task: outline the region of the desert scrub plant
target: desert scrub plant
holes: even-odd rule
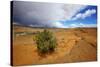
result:
[[[37,45],[37,49],[38,49],[40,53],[46,53],[54,51],[57,45],[56,39],[53,35],[53,33],[45,29],[43,32],[38,32],[36,36],[35,35],[35,40]]]

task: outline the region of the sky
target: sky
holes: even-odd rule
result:
[[[92,5],[88,5],[72,4],[56,3],[49,3],[37,2],[33,2],[17,1],[13,1],[13,19],[12,17],[13,21],[13,24],[22,25],[33,27],[48,27],[53,28],[51,27],[60,28],[69,28],[84,27],[97,27],[97,6]]]

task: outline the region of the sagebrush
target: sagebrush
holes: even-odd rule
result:
[[[39,52],[44,53],[50,52],[55,50],[55,49],[57,45],[56,39],[53,34],[53,33],[45,29],[43,32],[38,32],[36,36],[35,35],[35,39],[37,46],[37,50],[38,48]]]

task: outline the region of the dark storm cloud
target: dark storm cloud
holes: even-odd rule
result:
[[[86,6],[78,5],[69,5],[58,3],[60,4],[54,3],[47,3],[33,2],[28,2],[18,1],[14,1],[13,4],[13,21],[19,24],[22,24],[32,26],[46,26],[53,27],[57,27],[64,26],[58,21],[62,20],[66,20],[69,19],[81,9],[85,7]]]

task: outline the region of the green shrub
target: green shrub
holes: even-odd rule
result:
[[[45,29],[43,32],[38,32],[36,36],[35,35],[35,39],[37,46],[37,50],[38,48],[39,52],[44,53],[50,52],[55,50],[57,43],[56,44],[56,39],[53,35],[53,33]]]

